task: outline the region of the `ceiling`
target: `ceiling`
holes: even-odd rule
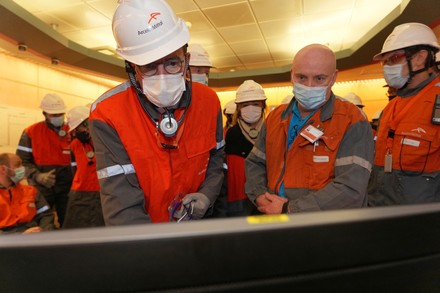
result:
[[[232,79],[239,76],[248,75],[268,76],[276,80],[278,75],[284,76],[289,70],[291,61],[296,51],[309,43],[321,43],[327,45],[337,53],[338,66],[347,62],[354,66],[370,63],[372,57],[378,50],[394,24],[404,13],[406,8],[417,9],[427,5],[432,8],[419,12],[421,20],[412,20],[429,24],[433,17],[439,19],[440,5],[438,0],[251,0],[167,0],[178,16],[185,20],[190,27],[191,38],[190,43],[199,43],[206,49],[215,68],[211,77],[215,79]],[[1,5],[7,9],[0,10],[3,19],[7,12],[19,16],[8,15],[9,31],[2,26],[2,35],[21,42],[43,55],[51,54],[51,58],[75,65],[81,64],[90,67],[94,60],[83,60],[78,56],[63,57],[62,51],[70,50],[106,63],[108,67],[115,66],[121,68],[122,61],[114,55],[115,43],[111,28],[111,19],[117,4],[117,0],[2,0]],[[381,39],[375,42],[368,52],[368,59],[352,58],[380,35]],[[47,37],[54,39],[66,48],[55,50],[56,44],[42,53],[39,49],[50,41]],[[46,35],[38,37],[41,44],[31,47],[32,37],[38,30]],[[22,29],[21,36],[18,31],[20,19],[33,27]],[[106,68],[111,72],[112,68]]]

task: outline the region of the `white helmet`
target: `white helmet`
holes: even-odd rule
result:
[[[113,32],[117,45],[117,53],[126,60],[138,65],[143,65],[151,63],[166,56],[182,47],[189,42],[190,37],[188,29],[184,21],[176,16],[174,12],[166,2],[162,0],[151,1],[143,0],[127,0],[119,2],[113,17],[112,26]]]
[[[372,120],[377,120],[379,119],[381,115],[383,110],[379,110],[375,112],[372,118]]]
[[[86,106],[77,106],[68,111],[67,116],[67,121],[69,128],[69,132],[73,130],[77,127],[85,120],[89,117],[90,112],[90,108]]]
[[[383,44],[382,51],[374,56],[373,60],[377,61],[381,59],[384,54],[390,52],[401,49],[418,45],[425,45],[433,47],[434,51],[435,52],[439,50],[440,46],[434,33],[429,27],[423,24],[419,23],[406,23],[395,27],[391,34],[387,38]]]
[[[59,114],[64,113],[66,112],[66,108],[63,99],[57,95],[53,93],[49,93],[44,96],[41,102],[40,107],[43,111],[49,114]]]
[[[188,47],[188,51],[190,54],[190,58],[189,65],[192,66],[213,67],[211,61],[210,61],[208,52],[199,44],[190,44]]]
[[[365,107],[364,106],[360,97],[354,93],[352,92],[349,93],[342,98],[352,103],[357,106],[361,107]]]
[[[265,100],[267,99],[264,91],[261,85],[252,80],[246,80],[240,85],[238,89],[237,89],[235,102],[236,104],[251,101]]]
[[[224,114],[234,114],[236,110],[236,105],[234,100],[232,100],[227,103],[226,104],[224,110]]]

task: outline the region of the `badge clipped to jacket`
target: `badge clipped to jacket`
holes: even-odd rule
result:
[[[322,137],[324,133],[320,130],[312,125],[310,125],[308,126],[300,132],[300,135],[306,139],[313,144],[317,141]]]

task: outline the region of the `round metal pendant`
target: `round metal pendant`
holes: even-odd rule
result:
[[[86,153],[87,158],[92,159],[95,155],[94,151],[90,151]]]
[[[67,136],[65,135],[67,134],[65,130],[62,129],[58,131],[58,135],[61,137]]]
[[[253,128],[249,130],[249,134],[248,132],[250,138],[254,139],[258,137],[259,131],[257,129]]]

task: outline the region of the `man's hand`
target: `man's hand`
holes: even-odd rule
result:
[[[281,214],[283,206],[287,201],[288,203],[288,199],[281,197],[277,195],[268,193],[266,192],[266,193],[261,195],[256,198],[257,207],[259,211],[265,214]]]
[[[55,184],[56,180],[55,172],[57,171],[55,169],[51,170],[51,171],[43,173],[38,173],[35,177],[36,182],[48,188],[52,188]]]
[[[38,226],[34,227],[29,228],[22,233],[23,234],[34,233],[41,232],[42,230],[42,228]]]

